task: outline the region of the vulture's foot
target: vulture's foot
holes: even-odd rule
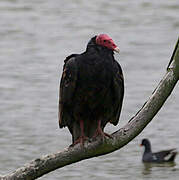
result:
[[[102,139],[103,141],[106,137],[111,138],[112,138],[112,136],[104,132],[103,131],[101,127],[101,120],[98,120],[98,125],[95,133],[93,137],[94,138],[98,137],[99,135]]]
[[[112,136],[104,132],[103,132],[101,128],[98,128],[95,133],[93,137],[95,140],[97,137],[101,137],[103,141],[106,137],[111,138],[112,138]]]
[[[72,145],[69,146],[72,147],[76,145],[76,144],[80,143],[81,146],[84,146],[84,142],[87,140],[89,140],[89,138],[83,135],[84,136],[80,136]]]

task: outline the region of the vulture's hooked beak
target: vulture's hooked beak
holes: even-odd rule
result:
[[[115,50],[114,51],[118,53],[120,53],[120,49],[117,47],[113,49]]]

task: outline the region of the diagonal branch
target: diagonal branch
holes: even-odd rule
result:
[[[128,143],[140,133],[144,129],[157,113],[160,109],[168,97],[171,93],[177,82],[179,78],[179,39],[178,40],[174,52],[167,68],[167,72],[161,81],[148,100],[132,119],[123,127],[117,131],[112,134],[113,139],[107,139],[103,142],[99,140],[92,142],[86,142],[83,148],[77,144],[75,147],[67,149],[63,151],[48,155],[42,157],[34,160],[20,168],[11,174],[4,176],[0,176],[0,180],[19,180],[24,179],[22,180],[29,179],[27,180],[35,179],[44,175],[54,170],[79,161],[90,158],[103,155],[114,151],[119,149],[124,146]]]

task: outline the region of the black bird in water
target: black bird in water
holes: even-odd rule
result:
[[[118,123],[121,111],[124,93],[124,82],[123,75],[121,67],[118,62],[114,58],[114,51],[119,52],[119,49],[108,35],[104,34],[100,34],[92,38],[87,45],[86,51],[80,54],[73,54],[69,56],[65,59],[64,64],[62,76],[60,84],[59,103],[59,127],[62,128],[67,126],[69,130],[72,135],[72,139],[73,145],[79,143],[83,145],[85,140],[99,136],[103,138],[111,136],[103,131],[105,126],[109,122],[116,126]]]
[[[144,162],[159,163],[168,162],[172,162],[174,161],[177,154],[176,149],[171,149],[158,152],[154,153],[152,153],[150,141],[147,139],[143,139],[141,145],[142,147],[143,145],[145,149],[143,154],[142,161]]]

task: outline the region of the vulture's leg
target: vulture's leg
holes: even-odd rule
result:
[[[93,137],[94,138],[98,137],[96,136],[101,136],[104,141],[105,137],[113,138],[112,137],[112,136],[104,132],[103,131],[101,128],[101,120],[98,120],[98,123],[96,131]]]
[[[84,131],[84,121],[82,120],[80,120],[80,129],[81,133],[80,137],[72,144],[74,145],[79,143],[83,146],[84,145],[84,141],[88,139],[89,139],[89,138],[85,136]]]

